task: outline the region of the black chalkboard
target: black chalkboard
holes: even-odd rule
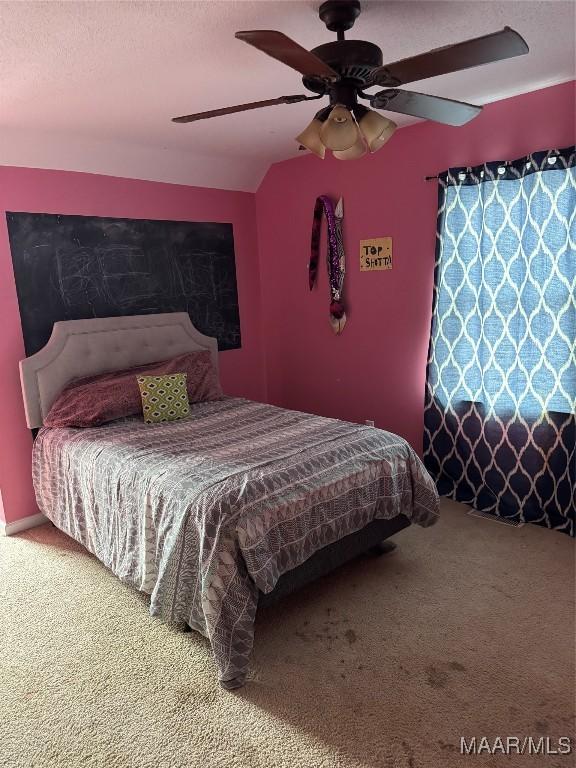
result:
[[[44,346],[50,336],[54,321],[64,320],[183,311],[188,312],[195,327],[207,335],[217,337],[220,350],[239,348],[241,343],[232,224],[181,222],[7,212],[6,216],[26,352],[29,356]]]

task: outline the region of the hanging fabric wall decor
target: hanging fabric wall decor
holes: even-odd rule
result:
[[[342,234],[343,212],[343,202],[341,197],[335,208],[329,197],[323,195],[318,197],[315,204],[311,243],[311,255],[309,263],[309,286],[311,290],[316,282],[318,267],[322,215],[323,211],[326,218],[328,235],[327,262],[331,298],[330,311],[330,324],[335,334],[339,335],[343,330],[346,323],[346,316],[342,300],[342,294],[345,271],[345,258]]]

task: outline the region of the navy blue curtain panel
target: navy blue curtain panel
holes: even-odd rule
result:
[[[576,191],[575,147],[539,152],[511,162],[493,162],[471,168],[452,168],[440,175],[434,298],[425,401],[424,458],[441,494],[471,505],[475,509],[518,521],[536,523],[574,535],[576,492]]]

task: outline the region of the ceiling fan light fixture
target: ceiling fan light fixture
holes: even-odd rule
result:
[[[373,153],[377,151],[385,145],[395,132],[397,128],[397,124],[390,120],[387,120],[387,126],[383,128],[382,132],[378,138],[371,143],[370,148],[370,152]]]
[[[337,159],[342,160],[351,160],[358,159],[367,153],[367,145],[360,131],[358,131],[358,136],[357,140],[353,146],[346,150],[333,152],[333,156]]]
[[[325,147],[320,138],[320,132],[323,125],[322,121],[318,117],[314,117],[307,127],[297,136],[295,140],[318,157],[324,160],[325,154]]]
[[[320,139],[325,147],[334,151],[342,151],[347,150],[353,147],[358,139],[359,131],[353,116],[351,112],[343,105],[337,104],[333,108],[323,125],[320,131]]]
[[[357,115],[360,131],[366,140],[370,152],[373,153],[380,149],[391,137],[396,130],[397,126],[394,122],[373,110],[362,108],[362,114]]]

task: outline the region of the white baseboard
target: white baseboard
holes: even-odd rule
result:
[[[6,522],[0,521],[0,536],[7,536],[15,534],[33,527],[39,526],[48,522],[48,518],[41,513],[39,513],[11,522]]]

